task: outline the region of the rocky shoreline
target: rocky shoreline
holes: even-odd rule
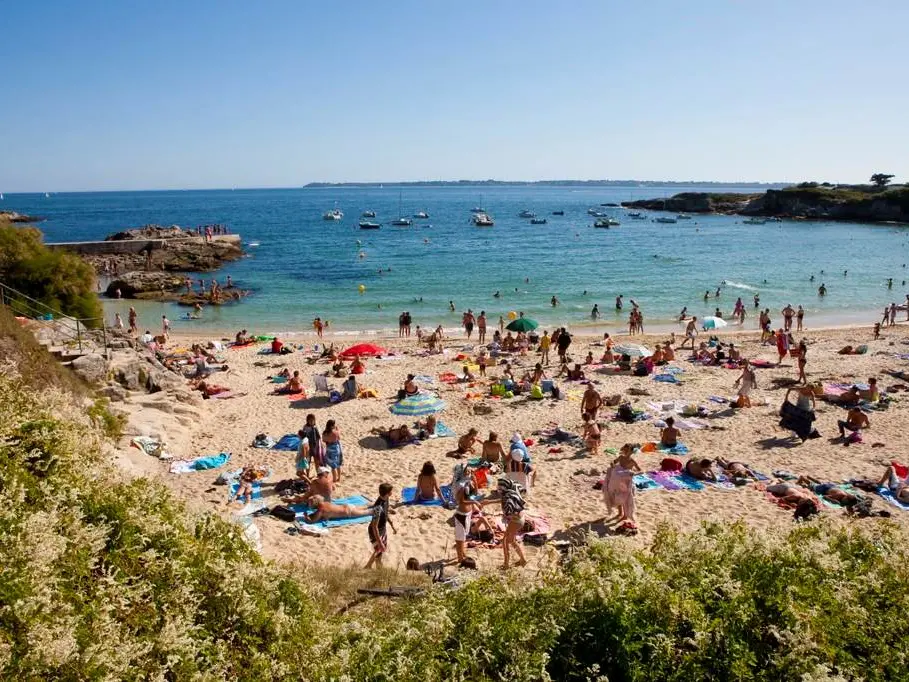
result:
[[[44,220],[44,218],[39,216],[31,216],[13,211],[0,211],[0,219],[13,223],[35,223]]]
[[[98,275],[109,280],[106,292],[107,297],[175,302],[189,306],[219,304],[238,300],[247,293],[232,287],[225,289],[216,288],[214,296],[210,289],[206,292],[204,282],[187,274],[211,272],[244,256],[238,236],[224,234],[208,238],[176,226],[150,225],[117,233],[107,236],[106,242],[133,242],[141,246],[137,249],[114,253],[81,254],[83,258],[94,267]],[[194,288],[198,283],[198,290],[186,286],[190,281]]]
[[[730,214],[755,217],[862,222],[909,222],[909,188],[901,187],[881,190],[868,187],[840,189],[817,186],[798,186],[780,190],[772,189],[760,194],[748,194],[685,192],[666,199],[653,199],[622,202],[622,206],[626,208],[683,213],[712,214]]]

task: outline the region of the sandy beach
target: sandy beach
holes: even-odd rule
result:
[[[367,374],[358,377],[361,387],[374,388],[380,397],[330,404],[325,394],[316,394],[313,377],[329,370],[327,361],[308,362],[313,347],[282,356],[259,354],[267,343],[224,351],[230,371],[213,374],[212,382],[229,387],[235,398],[206,400],[189,439],[171,452],[178,459],[228,452],[233,456],[224,471],[255,463],[274,470],[262,490],[268,505],[280,503],[269,483],[294,477],[294,452],[251,448],[254,436],[262,432],[277,439],[302,427],[306,414],[314,413],[320,430],[329,418],[337,421],[344,450],[343,479],[335,488],[335,496],[362,495],[372,501],[381,482],[393,483],[392,503],[398,501],[403,487],[413,486],[423,462],[434,462],[441,485],[449,482],[455,460],[444,455],[456,447],[456,437],[438,438],[391,449],[371,429],[413,422],[388,412],[408,373],[432,378],[421,383],[421,390],[434,392],[448,404],[439,418],[459,436],[476,427],[482,440],[493,430],[505,445],[515,431],[535,441],[529,450],[538,473],[536,484],[527,497],[528,508],[548,518],[554,536],[589,527],[601,533],[606,510],[601,493],[592,486],[614,457],[602,451],[588,456],[581,445],[566,444],[554,453],[534,432],[556,424],[569,431],[581,433],[580,396],[586,386],[556,378],[562,399],[491,399],[488,386],[501,368],[489,367],[487,380],[472,386],[440,382],[440,373],[460,373],[463,363],[454,359],[459,352],[474,354],[478,347],[467,342],[463,333],[447,340],[444,355],[418,355],[416,340],[384,339],[380,343],[395,355],[367,360]],[[843,447],[835,422],[846,417],[844,408],[818,401],[816,426],[823,437],[802,443],[779,426],[778,410],[786,390],[774,388],[773,379],[797,377],[796,362],[788,357],[778,366],[775,346],[760,344],[757,330],[721,334],[723,340],[734,340],[746,358],[767,360],[775,366],[757,369],[758,388],[751,394],[755,407],[737,410],[710,400],[711,396],[734,397],[733,383],[740,371],[688,362],[688,350],[677,351],[678,385],[642,377],[614,375],[598,365],[583,368],[602,396],[620,395],[652,418],[629,424],[612,420],[616,408],[604,407],[598,417],[603,430],[602,449],[659,440],[658,407],[670,402],[703,406],[708,414],[690,421],[699,428],[683,430],[682,437],[692,456],[742,461],[768,475],[779,469],[836,482],[854,477],[877,478],[891,459],[905,460],[903,447],[907,416],[898,392],[888,410],[870,412],[871,428],[863,433],[863,442]],[[740,520],[758,528],[792,523],[792,513],[773,504],[752,484],[728,489],[709,486],[697,491],[654,489],[637,493],[638,542],[645,543],[661,521],[689,528],[705,520]],[[909,351],[909,328],[897,325],[874,342],[870,327],[804,331],[794,337],[808,341],[808,381],[859,383],[875,375],[884,389],[900,382],[881,373],[907,364],[896,355]],[[363,565],[371,554],[365,524],[333,528],[322,538],[287,534],[289,524],[269,516],[255,517],[267,558],[304,564]],[[423,561],[454,558],[452,512],[441,507],[399,506],[392,518],[398,532],[391,537],[387,565],[402,567],[410,556]],[[190,505],[231,517],[240,505],[228,506],[226,487],[213,485],[218,470],[170,475],[167,462],[158,462],[133,448],[126,455],[160,477]],[[299,370],[308,394],[304,401],[275,394],[269,376],[284,368]],[[597,358],[603,353],[601,338],[575,336],[569,354],[580,362],[590,349]],[[501,548],[469,549],[481,568],[490,569],[501,564]],[[664,452],[641,452],[635,457],[644,471],[659,469]],[[517,377],[539,360],[538,352],[510,358]],[[614,338],[651,347],[668,339],[667,334]],[[532,567],[552,556],[550,549],[525,547]],[[889,510],[903,524],[907,515],[873,495],[875,508]],[[864,355],[837,355],[842,346],[868,344]],[[170,348],[184,347],[207,338],[173,337]],[[356,341],[346,337],[337,340],[339,350]],[[843,516],[843,511],[822,506],[822,513]],[[329,378],[329,384],[339,389],[343,379]],[[465,399],[467,393],[483,393],[482,399]],[[559,370],[555,363],[547,369],[551,377]]]

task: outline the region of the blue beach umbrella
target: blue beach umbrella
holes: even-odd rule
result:
[[[424,416],[436,413],[445,409],[445,402],[431,394],[418,393],[418,394],[406,397],[390,407],[390,411],[395,415],[408,416]]]

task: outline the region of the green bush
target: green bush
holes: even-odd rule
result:
[[[22,380],[0,377],[0,679],[83,680],[159,679],[250,680],[553,680],[667,681],[906,680],[909,633],[907,532],[899,525],[873,520],[852,521],[849,526],[821,520],[782,531],[754,531],[742,524],[707,524],[687,535],[663,526],[646,549],[620,539],[593,540],[560,563],[554,559],[537,575],[488,576],[469,581],[457,589],[435,588],[423,598],[337,610],[338,601],[351,597],[357,584],[374,583],[378,574],[344,570],[299,572],[262,561],[242,538],[241,529],[214,516],[189,514],[162,485],[143,479],[125,482],[110,474],[102,453],[104,418],[92,418],[57,391],[36,392]]]
[[[113,440],[117,440],[122,436],[123,430],[126,425],[127,419],[126,415],[112,413],[110,409],[110,401],[105,398],[100,398],[95,400],[91,407],[88,408],[87,413],[91,420],[102,429],[106,436]]]
[[[48,249],[43,243],[40,231],[34,228],[15,227],[4,221],[0,221],[0,281],[49,307],[60,311],[69,316],[81,318],[102,318],[103,312],[96,291],[96,280],[93,268],[77,256],[65,252]],[[18,304],[14,299],[12,308],[23,312],[26,316],[35,316],[25,312],[25,300]]]

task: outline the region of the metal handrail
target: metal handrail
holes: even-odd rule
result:
[[[15,314],[17,306],[20,308],[19,312],[31,313],[32,320],[50,314],[54,322],[58,323],[58,330],[62,326],[63,330],[72,339],[76,340],[80,353],[82,350],[82,341],[83,329],[90,329],[93,325],[88,323],[100,322],[99,326],[102,332],[104,348],[106,355],[108,346],[106,325],[103,317],[77,318],[67,315],[1,282],[0,283],[0,304],[9,307]],[[75,330],[66,324],[71,321],[75,323]],[[20,299],[24,299],[31,303],[25,303]]]

